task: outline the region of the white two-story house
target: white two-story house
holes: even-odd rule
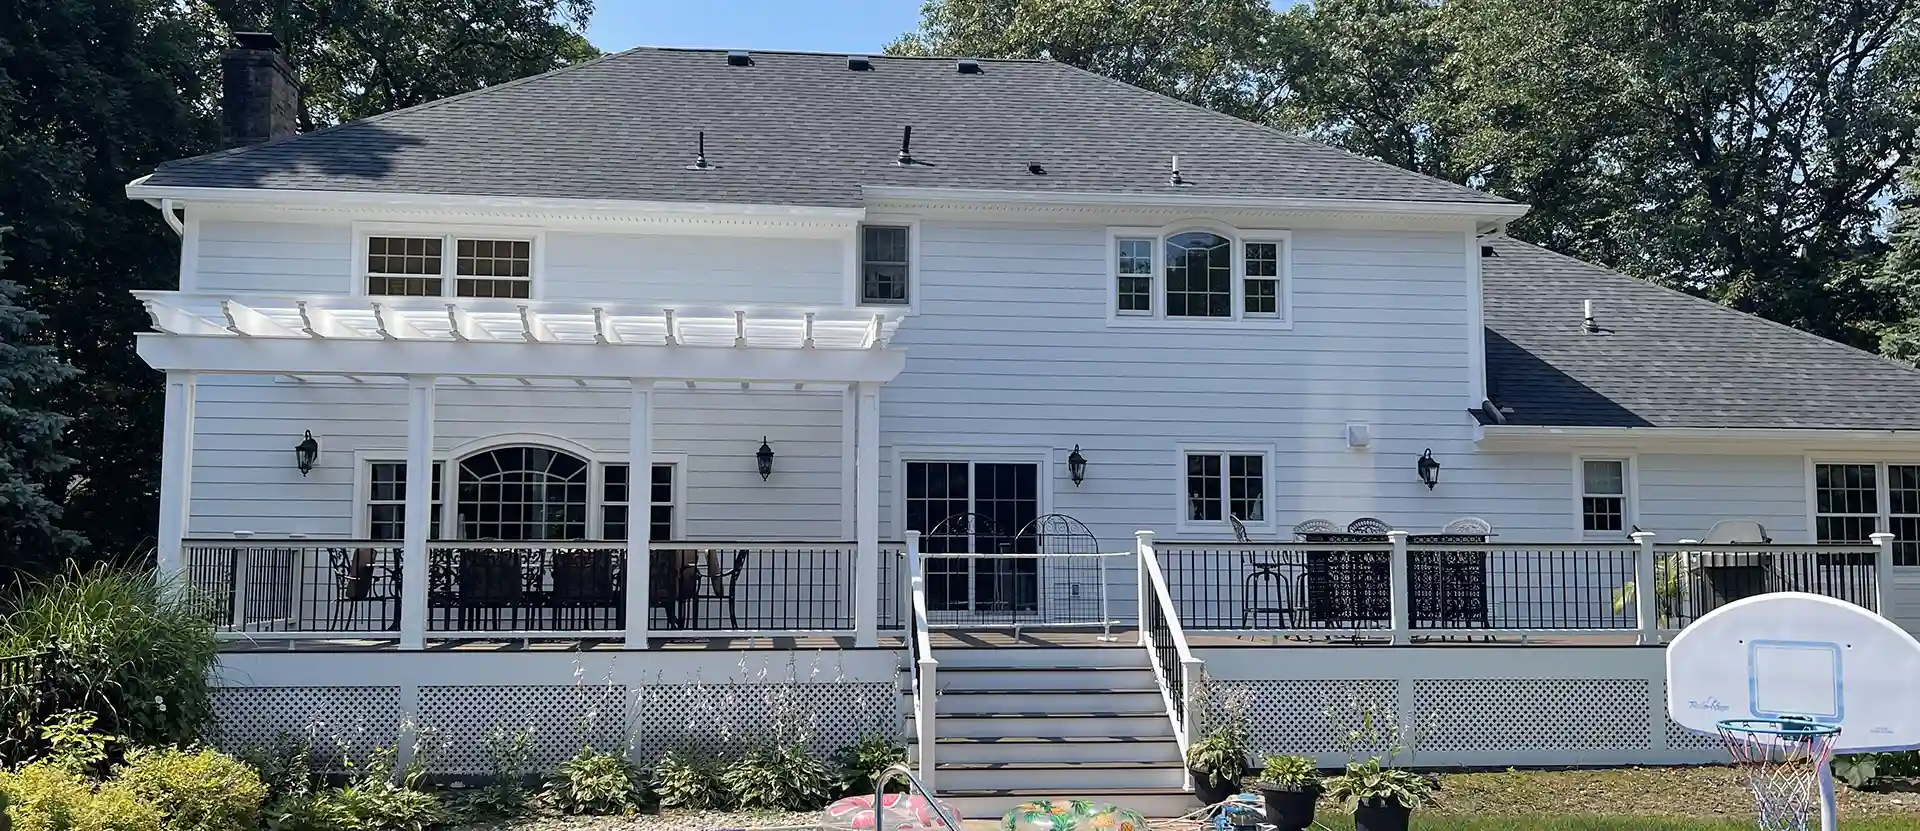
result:
[[[297,690],[349,684],[348,710],[466,709],[449,672],[483,698],[526,673],[440,649],[526,640],[602,650],[646,678],[699,635],[709,651],[827,640],[863,683],[890,689],[893,657],[925,626],[961,641],[1002,627],[1165,630],[1169,616],[1236,656],[1252,645],[1354,656],[1314,638],[1330,631],[1388,645],[1484,630],[1501,652],[1531,629],[1635,649],[1729,595],[1793,588],[1839,595],[1920,626],[1920,374],[1870,355],[1506,238],[1526,207],[1048,62],[642,49],[310,134],[292,132],[293,80],[270,39],[250,35],[227,58],[227,151],[170,163],[127,187],[181,234],[179,288],[139,293],[154,317],[138,353],[167,379],[160,566],[205,592],[210,615],[239,646],[292,651],[235,653],[226,686]],[[400,657],[426,676],[392,685],[327,662]],[[1170,653],[1147,657],[1169,711],[1180,709]],[[1657,669],[1605,678],[1657,698]],[[1454,761],[1515,760],[1466,738]],[[250,719],[303,707],[252,693]],[[1658,578],[1661,592],[1620,599],[1623,584]],[[1693,751],[1606,749],[1624,761]],[[1698,555],[1682,540],[1747,545]],[[1579,686],[1510,694],[1591,697]]]

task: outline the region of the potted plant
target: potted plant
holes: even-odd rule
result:
[[[1317,767],[1313,760],[1300,756],[1271,755],[1266,757],[1257,785],[1265,804],[1266,822],[1276,827],[1277,831],[1303,831],[1313,825],[1317,799],[1323,790]]]
[[[1196,796],[1206,805],[1214,805],[1223,802],[1237,791],[1240,780],[1245,773],[1248,750],[1244,734],[1230,726],[1221,726],[1188,747],[1187,765],[1194,778]]]
[[[1433,786],[1425,777],[1403,769],[1384,767],[1379,756],[1362,763],[1350,763],[1341,774],[1328,778],[1325,782],[1327,795],[1339,802],[1344,810],[1353,815],[1356,831],[1407,831],[1411,812],[1431,797]]]

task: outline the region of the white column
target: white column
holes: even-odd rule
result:
[[[1870,535],[1870,539],[1876,547],[1874,576],[1876,611],[1884,617],[1888,615],[1895,561],[1894,544],[1896,535],[1886,532],[1877,532]]]
[[[163,586],[177,586],[183,563],[183,540],[189,523],[195,400],[197,380],[194,372],[169,371],[165,383],[163,441],[160,479],[161,483],[157,538],[157,570]]]
[[[867,382],[858,384],[856,443],[856,534],[855,603],[856,647],[871,647],[876,645],[878,575],[879,571],[879,384]]]
[[[1392,644],[1410,644],[1411,599],[1410,594],[1410,558],[1408,550],[1408,532],[1395,530],[1387,532],[1392,547],[1390,555],[1390,631]]]
[[[1636,531],[1629,535],[1638,547],[1635,562],[1635,589],[1634,593],[1636,616],[1639,632],[1638,642],[1642,645],[1659,644],[1658,617],[1658,579],[1657,556],[1654,547],[1654,532]]]
[[[628,496],[629,502],[627,526],[628,533],[625,594],[626,648],[643,650],[648,647],[650,575],[650,512],[647,507],[651,486],[651,400],[653,381],[649,379],[632,379],[630,385]]]
[[[408,376],[408,415],[406,501],[403,542],[400,621],[400,649],[423,650],[426,624],[429,562],[428,539],[431,526],[431,495],[434,431],[435,375]]]

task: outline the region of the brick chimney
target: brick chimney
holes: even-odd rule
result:
[[[223,75],[222,109],[223,113],[222,146],[226,148],[258,144],[297,133],[298,87],[291,69],[281,53],[281,44],[272,33],[236,33],[237,45],[225,52],[222,59]]]

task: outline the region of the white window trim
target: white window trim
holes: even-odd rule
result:
[[[456,239],[473,239],[525,241],[530,243],[528,300],[536,300],[544,298],[544,283],[546,236],[544,229],[521,226],[501,226],[415,223],[353,222],[353,258],[349,268],[351,297],[383,298],[389,295],[373,295],[368,292],[369,274],[367,270],[369,239],[373,237],[400,237],[439,238],[443,240],[441,270],[442,298],[456,298],[457,265]],[[483,277],[469,279],[512,279]]]
[[[1184,442],[1177,444],[1174,459],[1174,497],[1175,525],[1177,533],[1205,535],[1232,534],[1231,522],[1225,519],[1217,521],[1188,520],[1187,457],[1193,454],[1218,455],[1255,455],[1263,457],[1262,482],[1263,520],[1255,522],[1242,520],[1243,526],[1250,531],[1272,531],[1275,527],[1275,446],[1267,443]],[[1222,470],[1223,518],[1225,513],[1225,501],[1231,499],[1227,479],[1228,467],[1223,459]]]
[[[604,506],[604,468],[609,465],[625,465],[629,467],[629,528],[634,518],[631,499],[634,489],[629,453],[602,455],[593,465],[589,475],[591,526],[589,530],[589,539],[604,540],[604,532],[602,512]],[[688,470],[688,454],[655,452],[651,456],[651,464],[669,464],[674,466],[675,473],[672,485],[673,524],[672,532],[675,540],[686,541],[686,503]]]
[[[1294,318],[1292,259],[1294,248],[1290,231],[1273,229],[1242,229],[1212,220],[1198,219],[1156,227],[1108,227],[1104,271],[1108,327],[1119,329],[1151,329],[1184,328],[1208,330],[1292,330]],[[1169,236],[1189,231],[1203,231],[1221,235],[1231,242],[1232,317],[1171,317],[1166,314],[1165,281],[1165,242]],[[1119,311],[1118,268],[1118,241],[1133,238],[1152,239],[1151,313]],[[1280,247],[1276,291],[1276,314],[1246,314],[1245,309],[1245,243],[1278,243]]]
[[[845,275],[845,303],[848,308],[905,309],[908,316],[916,316],[920,313],[922,260],[921,253],[921,221],[918,217],[875,215],[862,220],[844,239]],[[904,227],[908,230],[908,296],[906,304],[884,304],[863,302],[863,264],[862,237],[864,228],[869,226]]]
[[[1572,469],[1572,528],[1576,539],[1584,541],[1628,541],[1634,528],[1639,525],[1638,511],[1639,503],[1639,479],[1636,454],[1592,452],[1574,454]],[[1621,462],[1623,475],[1623,494],[1622,529],[1617,532],[1585,530],[1584,499],[1587,495],[1585,489],[1584,464],[1589,461],[1602,461]]]
[[[1805,456],[1806,536],[1809,543],[1818,543],[1817,465],[1871,465],[1875,467],[1876,509],[1875,528],[1876,532],[1888,532],[1891,526],[1890,480],[1887,469],[1889,465],[1902,466],[1920,466],[1920,459],[1873,456],[1822,455]],[[1897,566],[1903,569],[1920,569],[1920,565]]]
[[[882,498],[892,501],[893,539],[902,539],[907,528],[907,513],[906,468],[909,463],[928,462],[1008,463],[1029,463],[1038,466],[1039,503],[1037,516],[1044,516],[1054,513],[1054,499],[1056,488],[1054,469],[1055,450],[1051,448],[1025,447],[903,446],[894,448],[894,460],[888,469],[892,478]],[[1001,529],[1011,534],[1022,529]],[[973,496],[970,488],[969,505]]]

